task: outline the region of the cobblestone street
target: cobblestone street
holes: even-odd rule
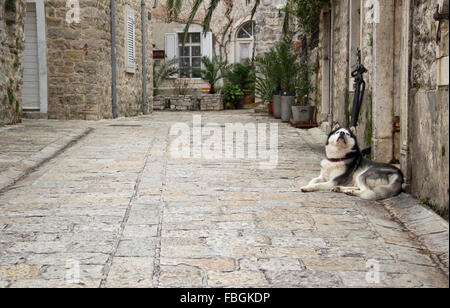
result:
[[[171,126],[178,122],[186,123],[191,127],[194,113],[158,112],[148,116],[86,123],[73,134],[80,138],[60,152],[21,177],[19,181],[0,191],[0,287],[448,287],[448,223],[403,195],[383,203],[368,201],[330,192],[303,194],[299,189],[318,174],[325,140],[319,129],[301,130],[280,123],[278,127],[279,138],[278,167],[274,169],[260,169],[257,161],[250,159],[219,159],[173,158],[168,150],[174,137],[169,134]],[[266,116],[243,111],[201,113],[203,123],[255,123],[276,122]],[[70,126],[72,122],[45,121],[46,125],[65,125]],[[402,216],[414,215],[408,224],[403,222]],[[401,209],[408,209],[408,214],[402,215]]]

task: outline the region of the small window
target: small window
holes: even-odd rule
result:
[[[136,63],[135,37],[135,22],[134,11],[128,8],[126,11],[126,72],[131,73],[135,73]]]
[[[255,23],[252,21],[245,23],[240,29],[238,32],[237,37],[239,39],[252,39],[254,34]]]
[[[179,46],[180,70],[180,78],[201,78],[200,71],[202,62],[201,59],[202,56],[201,51],[201,38],[200,33],[189,33],[184,48],[182,42],[183,42],[184,34],[180,33],[178,38]]]

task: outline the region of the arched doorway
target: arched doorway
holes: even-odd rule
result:
[[[235,41],[236,39],[235,63],[243,63],[247,59],[252,58],[253,54],[254,47],[255,21],[248,21],[243,23],[240,27],[236,32],[236,36]]]

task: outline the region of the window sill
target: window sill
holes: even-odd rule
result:
[[[134,67],[126,67],[125,72],[131,74],[135,74],[136,72],[136,68]]]

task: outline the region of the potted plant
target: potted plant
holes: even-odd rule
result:
[[[292,107],[295,102],[295,92],[298,80],[300,69],[300,63],[298,63],[298,55],[291,50],[291,41],[289,38],[285,38],[276,48],[278,57],[279,67],[282,73],[281,80],[281,87],[282,91],[281,98],[281,120],[284,122],[289,122],[292,117]]]
[[[199,69],[199,74],[204,81],[208,82],[208,83],[210,87],[209,90],[209,94],[215,94],[216,92],[216,85],[218,81],[222,78],[221,73],[222,69],[226,66],[226,63],[224,62],[219,61],[217,57],[215,57],[211,60],[207,57],[206,56],[202,58],[203,67],[200,71]]]
[[[228,69],[225,74],[225,79],[229,82],[237,86],[241,89],[244,94],[242,104],[245,105],[250,105],[254,103],[255,81],[255,69],[253,63],[248,59],[243,63],[236,63],[231,65]]]
[[[241,102],[244,95],[244,92],[237,85],[233,84],[230,82],[226,82],[223,86],[221,90],[222,96],[223,94],[224,108],[227,109],[235,109],[240,102]]]
[[[268,57],[266,53],[264,56],[255,59],[255,94],[264,102],[269,102],[268,107],[268,114],[272,117],[274,114],[274,104],[273,95],[276,87],[276,83],[273,77],[273,69],[272,71],[273,64]]]
[[[297,104],[292,107],[293,120],[297,123],[309,123],[313,122],[315,113],[315,106],[309,105],[310,94],[314,89],[309,77],[310,69],[306,60],[299,62],[299,68],[300,70],[298,78],[297,87]]]
[[[272,102],[269,105],[269,114],[272,114],[276,118],[281,118],[281,79],[282,73],[279,64],[277,49],[274,47],[263,55],[263,56],[256,59],[256,75],[255,92],[262,98]]]
[[[153,86],[154,96],[158,95],[159,93],[159,87],[162,81],[170,77],[179,73],[178,62],[179,64],[179,60],[178,58],[174,58],[170,60],[167,60],[158,68],[155,61],[153,64]]]

